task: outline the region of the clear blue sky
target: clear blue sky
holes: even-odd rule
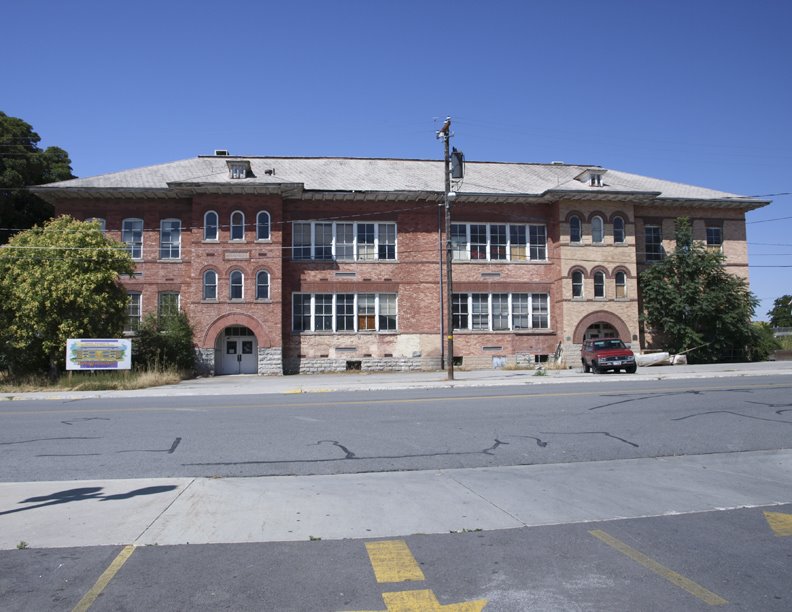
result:
[[[438,158],[443,154],[434,134],[447,114],[454,118],[455,145],[471,160],[586,163],[748,195],[792,193],[792,34],[792,3],[785,0],[551,1],[347,1],[231,2],[140,0],[134,2],[27,0],[4,3],[2,11],[0,110],[29,121],[42,137],[42,146],[57,145],[67,150],[80,177],[192,157],[225,147],[234,154]],[[792,291],[792,266],[792,243],[792,196],[781,195],[768,207],[748,214],[752,289],[762,301],[756,316],[763,319],[774,298]]]

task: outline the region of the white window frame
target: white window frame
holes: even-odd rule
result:
[[[369,292],[353,293],[312,293],[294,292],[292,296],[292,333],[341,333],[345,334],[358,333],[394,333],[398,331],[398,296],[394,293],[373,293]],[[309,329],[297,329],[295,311],[298,299],[303,300],[309,298]],[[361,296],[368,300],[369,296],[374,296],[374,312],[361,312],[363,302]],[[373,316],[374,329],[360,329],[360,316]],[[345,317],[351,317],[352,329],[339,329],[339,316]],[[351,306],[351,313],[339,313],[340,295],[344,296],[344,306]],[[323,308],[322,312],[317,312],[317,300],[320,296]],[[326,323],[317,330],[317,321],[319,316]],[[393,328],[382,323],[391,320],[395,323]],[[346,304],[346,296],[352,296],[352,304]],[[325,311],[329,301],[330,311]],[[303,315],[301,311],[299,317],[302,321]],[[331,325],[327,328],[328,319]]]
[[[451,230],[452,256],[454,261],[495,262],[539,262],[548,260],[547,235],[547,228],[544,224],[464,223],[452,223]],[[493,242],[494,236],[501,231],[492,231],[496,228],[505,228],[505,242]],[[525,237],[525,244],[519,243],[512,244],[512,239],[521,232]],[[474,232],[477,238],[474,244],[473,240]],[[544,240],[537,240],[541,236]],[[465,243],[462,242],[463,234]]]
[[[591,220],[591,232],[592,244],[604,244],[605,230],[604,221],[602,217],[596,214]]]
[[[138,291],[128,291],[128,295],[129,301],[127,309],[127,320],[124,331],[134,333],[138,331],[142,320],[142,292]]]
[[[583,299],[585,295],[585,289],[584,291],[585,282],[585,278],[583,272],[579,270],[573,271],[571,276],[572,284],[572,299]],[[577,296],[576,293],[576,287],[580,287]],[[579,277],[579,281],[577,280]]]
[[[550,330],[550,301],[548,293],[539,293],[517,292],[507,294],[500,292],[492,294],[477,292],[460,293],[452,294],[452,319],[460,319],[464,316],[466,320],[465,326],[453,327],[457,331],[494,332],[512,332],[533,329]],[[508,329],[494,329],[492,295],[503,296],[508,295]],[[534,327],[534,317],[544,314],[535,309],[535,300],[540,303],[542,296],[546,298],[547,308],[547,327]],[[515,314],[519,314],[521,318],[526,318],[529,327],[514,327]],[[527,312],[515,312],[516,301],[522,306],[524,296],[528,296],[527,303]],[[518,301],[514,298],[520,296]]]
[[[339,222],[317,221],[295,221],[292,225],[292,260],[337,261],[396,262],[398,258],[398,230],[396,222]],[[330,246],[325,242],[317,244],[317,229],[332,225],[332,238]],[[373,225],[373,243],[360,243],[359,238],[359,229],[366,225]],[[352,230],[352,244],[347,241],[340,242],[340,227],[348,231],[350,225]],[[298,227],[300,225],[300,237],[305,238],[304,232],[309,232],[310,245],[306,241],[297,245]],[[394,254],[393,259],[380,257],[382,253],[387,251],[391,246]],[[393,243],[390,242],[390,233],[386,226],[393,226]],[[328,245],[330,257],[325,257]],[[386,241],[381,244],[381,238],[384,234]],[[342,254],[340,248],[341,244],[345,246]],[[351,245],[351,257],[347,256]],[[366,251],[362,257],[361,251]]]
[[[243,211],[239,210],[235,210],[230,214],[229,221],[229,241],[234,242],[245,242],[245,215]],[[236,230],[241,230],[241,237],[234,237]],[[241,219],[241,223],[234,221],[236,215],[239,215]]]
[[[625,219],[621,216],[616,216],[613,220],[613,234],[614,244],[624,244],[626,241],[626,223]],[[620,225],[618,230],[621,234],[620,240],[617,235],[617,226]]]
[[[235,268],[230,271],[228,276],[229,280],[229,292],[228,290],[229,301],[233,301],[236,302],[244,300],[244,283],[245,275],[242,270]],[[238,288],[239,290],[239,296],[234,298],[234,290]],[[234,280],[234,276],[238,274],[239,276],[239,281],[237,284]]]
[[[159,260],[181,260],[181,248],[182,224],[180,219],[171,218],[161,220],[160,227]],[[166,224],[175,224],[175,229],[171,228],[168,233],[169,241],[165,242],[165,231]],[[178,237],[176,241],[173,241],[172,237],[173,231],[178,231]],[[168,251],[167,256],[163,256],[164,248]],[[172,256],[175,250],[176,256]]]
[[[581,244],[583,239],[583,235],[582,222],[581,218],[577,215],[572,215],[569,219],[569,237],[570,243],[575,244]],[[577,239],[573,239],[573,221],[576,222]]]
[[[615,290],[614,295],[616,299],[624,299],[628,297],[627,286],[627,274],[623,271],[619,271],[615,272],[614,277],[614,286]],[[621,288],[623,295],[619,295]]]
[[[86,222],[95,222],[99,224],[100,230],[102,234],[106,234],[106,219],[99,217],[90,217],[85,219]]]
[[[161,317],[165,314],[170,314],[168,313],[163,313],[163,299],[167,296],[176,296],[176,313],[172,313],[177,315],[180,311],[181,313],[180,300],[181,297],[179,292],[173,291],[162,291],[158,293],[157,310],[157,316]]]
[[[644,258],[646,262],[653,262],[660,261],[664,258],[663,247],[663,243],[662,226],[655,224],[648,224],[644,226]],[[658,241],[657,243],[652,242],[652,244],[657,246],[657,252],[650,252],[649,247],[649,230],[656,230]]]
[[[138,261],[143,260],[143,240],[144,230],[143,219],[137,218],[124,218],[122,222],[121,236],[122,240],[127,246],[127,250],[133,260]],[[134,223],[139,225],[139,240],[135,240],[135,234],[136,228],[128,229],[128,225]],[[131,240],[126,239],[128,233],[132,232]]]
[[[271,233],[272,229],[271,224],[271,216],[269,212],[265,210],[260,210],[256,216],[256,241],[263,242],[271,241]],[[266,225],[266,236],[262,237],[261,234],[261,228]],[[262,224],[262,218],[266,218],[266,222]]]
[[[216,301],[218,294],[218,282],[219,276],[216,270],[213,269],[205,270],[202,276],[202,300],[207,301]],[[207,287],[213,287],[214,296],[207,296]],[[214,275],[214,282],[211,284],[207,282],[207,278],[210,274]]]
[[[209,242],[217,242],[219,239],[219,214],[213,210],[209,210],[204,213],[203,220],[203,240]],[[208,231],[210,227],[208,220],[209,215],[214,215],[214,237],[210,236]]]
[[[256,283],[255,295],[255,299],[261,301],[267,301],[271,299],[271,278],[270,273],[266,270],[258,270],[255,277]],[[266,287],[266,296],[262,297],[258,294],[261,287]],[[266,278],[266,283],[262,283],[260,279],[261,279],[262,275]]]
[[[605,287],[606,283],[606,277],[604,272],[600,270],[594,272],[592,276],[593,282],[593,297],[596,299],[606,299],[606,291]]]

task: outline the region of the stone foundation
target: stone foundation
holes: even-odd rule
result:
[[[284,369],[286,374],[307,374],[355,371],[370,372],[425,371],[440,369],[440,357],[371,357],[357,358],[351,355],[349,359],[327,358],[288,358],[284,360]]]
[[[258,348],[258,375],[280,375],[284,374],[283,367],[282,350],[279,346],[274,348]]]

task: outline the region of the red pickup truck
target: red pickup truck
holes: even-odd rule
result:
[[[602,373],[609,370],[618,371],[623,368],[627,373],[635,373],[637,368],[634,353],[619,339],[584,340],[581,356],[584,372]]]

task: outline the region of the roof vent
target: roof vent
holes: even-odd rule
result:
[[[229,156],[230,154],[228,150],[220,149],[218,149],[214,151],[214,155],[217,156]]]
[[[553,161],[552,160],[551,165],[565,165],[565,162],[561,161]]]

